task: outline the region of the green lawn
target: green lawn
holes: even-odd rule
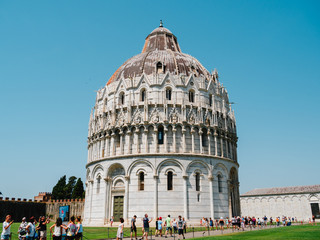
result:
[[[218,240],[235,240],[233,239],[242,240],[257,240],[255,239],[262,240],[298,240],[311,239],[315,239],[320,240],[320,223],[315,226],[309,225],[301,225],[286,227],[282,227],[263,230],[252,231],[240,232],[241,233],[226,234],[222,236],[195,238],[196,239],[203,239],[207,240],[211,239]]]
[[[216,240],[243,239],[249,240],[258,239],[266,240],[291,239],[293,240],[298,239],[320,239],[320,223],[316,226],[306,225],[302,225],[286,227],[276,228],[254,231],[249,231],[237,233],[229,234],[225,234],[222,236],[212,236],[196,239],[205,239],[207,240],[212,239]],[[84,240],[89,239],[108,239],[108,228],[109,230],[109,238],[115,238],[117,229],[117,227],[110,228],[104,227],[84,227]],[[17,239],[17,231],[20,223],[14,223],[11,228],[13,235],[12,239]],[[130,228],[124,228],[124,237],[130,237]],[[194,231],[205,231],[205,228],[195,228]],[[141,228],[137,228],[138,232],[138,235],[141,235]],[[150,228],[152,231],[152,235],[154,235],[155,228]],[[188,232],[193,230],[191,228],[187,228]],[[2,231],[2,223],[0,223],[0,228]],[[50,235],[48,230],[48,240]]]

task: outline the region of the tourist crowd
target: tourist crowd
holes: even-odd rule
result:
[[[38,222],[35,217],[30,217],[28,221],[26,221],[26,217],[22,218],[22,221],[20,225],[17,233],[20,240],[46,240],[47,236],[47,226],[50,222],[49,218],[41,217]],[[82,237],[83,229],[81,221],[81,216],[76,218],[72,216],[67,224],[63,224],[62,219],[58,218],[54,224],[49,228],[53,238],[53,240],[60,240],[64,239],[71,240],[80,240]],[[5,220],[3,224],[3,229],[1,235],[1,240],[7,240],[10,238],[11,230],[11,226],[14,221],[12,220],[10,215],[7,215]]]

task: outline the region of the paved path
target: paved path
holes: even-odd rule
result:
[[[230,229],[224,229],[223,231],[219,230],[212,230],[208,231],[208,230],[205,231],[189,232],[185,234],[185,238],[187,239],[203,237],[208,236],[214,236],[227,234],[234,233],[243,232],[242,230],[236,230],[232,229],[228,228]],[[175,234],[171,237],[169,234],[167,238],[163,237],[155,237],[154,235],[150,236],[150,232],[149,235],[148,240],[175,240],[182,239],[182,236],[180,236],[177,234]],[[258,228],[258,226],[255,228],[250,229],[249,227],[245,228],[245,230],[243,231],[249,231],[266,230],[272,228],[276,228],[276,225],[271,226],[273,227],[268,226],[266,227]],[[130,237],[125,237],[124,240],[130,240]],[[138,237],[138,240],[142,239],[141,238]],[[281,225],[278,227],[282,227],[282,225]],[[112,239],[116,239],[114,238],[109,238]]]

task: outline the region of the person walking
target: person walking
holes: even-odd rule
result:
[[[219,221],[220,229],[222,232],[224,229],[224,220],[222,216]]]
[[[168,216],[165,220],[166,229],[165,238],[167,238],[167,235],[170,230],[170,234],[172,238],[172,229],[171,225],[172,227],[172,222],[169,214]]]
[[[113,215],[110,219],[110,226],[112,227],[114,221],[114,217]]]
[[[136,218],[137,218],[135,214],[131,220],[130,232],[131,240],[133,240],[133,231],[135,235],[135,239],[137,240],[137,233],[136,222]]]
[[[177,226],[178,224],[178,233],[180,238],[180,235],[182,235],[183,239],[185,239],[184,232],[184,222],[181,217],[180,215],[178,218]]]
[[[59,216],[59,219],[58,217],[55,224],[54,224],[50,227],[50,231],[53,236],[53,240],[61,240],[62,238],[62,220]],[[55,230],[52,230],[53,229]]]
[[[11,219],[11,215],[7,215],[5,221],[3,223],[1,236],[1,240],[8,240],[10,237],[11,233],[10,229],[11,231],[11,226],[14,221],[12,220]]]
[[[149,221],[148,214],[145,214],[145,217],[143,219],[143,231],[144,231],[143,235],[141,239],[142,240],[145,238],[145,240],[148,240],[149,228],[149,224],[152,220],[151,218]]]
[[[118,227],[116,240],[122,240],[123,238],[124,221],[124,219],[122,218],[120,218],[120,223]]]
[[[177,222],[175,218],[174,218],[172,222],[172,223],[174,234],[176,234],[178,229],[177,226]]]
[[[186,235],[187,231],[187,229],[186,231],[187,227],[187,223],[185,219],[186,218],[183,218],[184,226],[184,232]]]
[[[160,237],[162,237],[162,226],[163,222],[162,221],[162,217],[159,217],[158,221],[157,225],[158,223],[158,229]]]

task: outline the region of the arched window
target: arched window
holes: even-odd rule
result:
[[[167,88],[166,91],[166,98],[167,100],[171,100],[172,92],[171,88]]]
[[[207,142],[208,138],[207,140],[208,136],[207,137],[207,132],[204,128],[202,131],[202,147],[207,147]]]
[[[167,190],[173,190],[173,172],[171,171],[170,170],[167,174]]]
[[[209,94],[209,106],[212,106],[212,94]]]
[[[194,92],[195,91],[191,90],[189,92],[189,102],[194,102]]]
[[[162,64],[161,62],[158,62],[156,66],[156,70],[158,71],[156,71],[159,75],[159,73],[163,73],[163,69]]]
[[[222,193],[222,179],[221,175],[218,175],[218,189],[219,193]]]
[[[143,89],[142,88],[140,96],[140,100],[144,102],[145,100],[146,95],[146,91],[147,90]]]
[[[196,191],[200,191],[200,174],[198,171],[195,176],[196,184]]]
[[[97,179],[97,195],[100,191],[100,181],[101,183],[100,179],[101,181],[101,176],[99,175]]]
[[[142,191],[144,190],[144,172],[140,172],[139,175],[139,182],[138,187],[139,185],[139,190]]]
[[[125,101],[125,97],[124,92],[121,92],[119,96],[119,104],[123,105]]]
[[[115,143],[116,147],[120,147],[120,135],[118,130],[116,133],[115,139]]]
[[[159,126],[158,131],[158,144],[163,144],[164,134],[164,128],[161,126]]]

